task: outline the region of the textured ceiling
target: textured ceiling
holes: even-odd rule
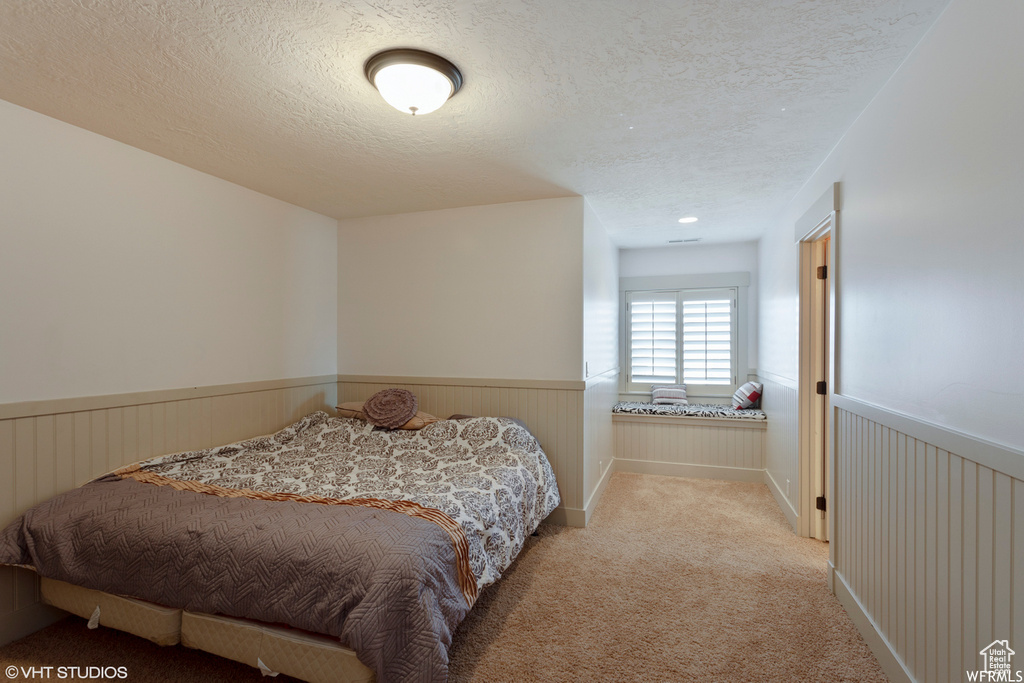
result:
[[[585,195],[621,246],[650,246],[681,238],[700,237],[706,242],[756,239],[782,205],[791,198],[944,8],[948,0],[384,0],[333,2],[307,0],[3,0],[0,4],[0,99],[7,100],[329,216],[342,218],[571,195]],[[462,90],[438,112],[414,119],[389,108],[363,76],[362,65],[371,54],[389,47],[414,47],[438,52],[458,65],[467,80]],[[698,215],[701,221],[688,227],[676,222],[683,215]]]

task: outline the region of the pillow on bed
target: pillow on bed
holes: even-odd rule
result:
[[[363,409],[363,402],[346,402],[336,407],[337,412],[339,417],[353,418],[368,421]],[[440,418],[418,410],[415,415],[408,421],[399,428],[406,430],[419,430],[431,423],[439,421]]]
[[[687,405],[686,388],[685,384],[677,385],[652,385],[652,403],[657,404],[680,405]]]
[[[763,384],[755,382],[748,382],[737,389],[732,398],[732,408],[739,409],[756,408],[762,395]]]
[[[366,417],[367,421],[376,426],[388,429],[395,429],[400,428],[415,416],[418,410],[418,397],[408,390],[391,387],[377,392],[364,401],[362,411]]]

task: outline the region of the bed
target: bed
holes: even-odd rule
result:
[[[489,417],[438,421],[418,430],[382,430],[365,421],[316,412],[274,434],[210,449],[163,456],[125,467],[34,507],[0,533],[0,563],[34,568],[43,578],[43,596],[73,589],[119,598],[106,611],[132,612],[138,603],[172,611],[163,628],[173,631],[173,614],[177,609],[183,640],[219,619],[234,629],[256,629],[266,642],[329,638],[352,651],[378,681],[445,680],[452,634],[484,588],[497,580],[518,554],[526,539],[560,502],[553,472],[536,439],[516,420]],[[249,660],[269,673],[274,668]]]

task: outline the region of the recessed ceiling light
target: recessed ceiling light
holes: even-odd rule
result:
[[[375,86],[386,101],[399,111],[415,115],[427,114],[439,108],[460,89],[463,83],[462,74],[454,64],[439,56],[425,51],[410,49],[391,49],[374,54],[365,64],[364,71],[367,78]]]
[[[693,216],[684,217],[679,219],[679,223],[687,224],[690,223],[694,223],[698,221],[698,218]]]

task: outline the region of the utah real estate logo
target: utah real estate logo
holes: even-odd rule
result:
[[[1013,671],[1012,664],[1012,659],[1015,653],[1010,647],[1007,639],[994,641],[979,652],[984,661],[983,670],[966,671],[968,681],[984,683],[1004,682],[1015,683],[1024,683],[1024,674],[1021,670]]]

